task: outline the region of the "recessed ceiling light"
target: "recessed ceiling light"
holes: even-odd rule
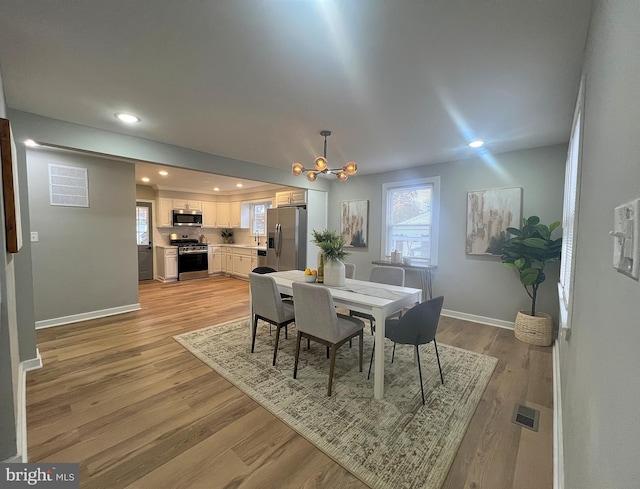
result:
[[[483,146],[484,145],[484,141],[480,140],[476,140],[469,143],[467,144],[472,148],[479,148]]]
[[[243,186],[243,184],[241,183],[237,183],[236,186],[238,188],[242,188]]]
[[[117,118],[121,121],[127,123],[136,123],[141,121],[142,120],[138,117],[134,115],[123,113],[116,113],[115,116]]]
[[[151,180],[147,177],[143,177],[141,180],[144,182],[148,182]]]
[[[24,144],[29,147],[36,147],[40,145],[32,139],[28,139],[24,141]]]
[[[218,191],[220,191],[219,187],[214,187],[214,189],[213,190],[217,192]]]
[[[168,174],[168,172],[164,170],[162,170],[158,172],[159,174],[163,176],[167,176]]]

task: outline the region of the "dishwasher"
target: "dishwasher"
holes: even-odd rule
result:
[[[260,267],[265,267],[267,264],[267,251],[265,250],[257,250],[257,266]]]

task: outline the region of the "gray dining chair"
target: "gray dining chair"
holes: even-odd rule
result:
[[[253,314],[252,329],[252,339],[251,352],[254,353],[258,319],[262,320],[272,325],[276,326],[276,334],[272,366],[276,364],[277,355],[279,343],[280,330],[285,327],[285,338],[288,338],[288,332],[287,328],[289,324],[295,321],[295,315],[293,306],[290,302],[281,299],[277,286],[273,278],[267,274],[251,273],[249,275],[251,294],[251,301]]]
[[[378,266],[374,266],[370,273],[369,281],[372,282],[398,286],[404,286],[405,276],[405,270],[400,267]],[[358,317],[369,321],[373,335],[375,328],[375,320],[373,316],[368,314],[350,310],[349,315],[353,317]]]
[[[436,334],[440,316],[445,297],[441,296],[417,305],[410,309],[400,318],[388,318],[385,323],[385,337],[394,342],[392,357],[392,362],[394,361],[396,344],[414,345],[418,366],[423,406],[425,401],[419,350],[419,345],[427,344],[433,341],[440,374],[441,383],[444,384],[444,380],[436,340]],[[370,379],[371,369],[375,348],[375,340],[374,340],[368,376]]]
[[[318,342],[330,348],[330,358],[329,379],[327,395],[331,396],[337,349],[352,338],[359,336],[359,361],[360,373],[363,369],[363,335],[364,323],[359,319],[337,313],[330,291],[326,288],[294,281],[292,286],[293,290],[295,312],[296,316],[297,340],[293,377],[296,380],[300,353],[300,346],[303,338]]]
[[[355,275],[356,265],[352,263],[344,263],[345,269],[345,278],[354,279]]]

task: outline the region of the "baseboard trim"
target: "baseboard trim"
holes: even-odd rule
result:
[[[133,304],[106,309],[94,311],[68,316],[38,321],[35,324],[36,329],[40,329],[63,325],[114,315],[140,310],[141,308],[139,303]]]
[[[506,321],[472,314],[444,309],[442,309],[441,314],[445,316],[469,321],[487,325],[494,326],[506,329],[514,330],[514,322]]]
[[[553,485],[554,489],[564,489],[564,465],[563,442],[562,402],[561,393],[561,385],[560,368],[558,339],[553,344],[553,397],[554,407],[553,414],[554,420],[553,424],[554,428],[553,435],[553,455],[554,477]]]
[[[27,450],[27,419],[26,410],[27,406],[26,399],[26,372],[37,369],[42,367],[42,359],[39,351],[36,347],[36,357],[32,359],[26,360],[19,363],[19,376],[17,390],[17,408],[16,431],[16,438],[17,454],[4,462],[10,463],[26,463],[28,459]]]

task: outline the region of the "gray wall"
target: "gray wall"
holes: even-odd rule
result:
[[[518,310],[530,307],[530,300],[514,272],[504,267],[498,258],[466,255],[466,213],[467,191],[516,186],[523,187],[523,216],[538,215],[544,223],[562,219],[564,171],[567,145],[545,147],[497,155],[490,158],[480,158],[426,166],[407,171],[397,171],[353,178],[344,183],[336,183],[332,185],[329,207],[329,227],[338,230],[340,225],[340,202],[345,200],[370,199],[369,222],[369,247],[367,252],[354,251],[347,260],[356,264],[356,278],[367,279],[372,266],[371,261],[382,257],[380,240],[383,207],[382,196],[382,183],[436,176],[440,176],[440,216],[438,268],[434,280],[434,294],[445,296],[445,309],[457,312],[512,322]],[[549,274],[548,281],[540,287],[539,309],[557,317],[556,267]],[[417,283],[413,277],[407,277],[408,282]]]
[[[136,191],[134,166],[128,163],[72,152],[37,148],[29,150],[27,155],[31,218],[30,230],[39,232],[39,242],[32,245],[34,283],[35,318],[39,321],[130,305],[138,304],[137,251],[135,237],[135,211]],[[49,205],[48,163],[88,168],[90,208],[53,206]]]
[[[615,207],[640,196],[640,14],[640,1],[596,1],[588,39],[584,69],[586,87],[584,116],[585,116],[577,246],[575,259],[574,316],[570,340],[560,342],[560,355],[566,489],[636,488],[640,486],[640,424],[637,417],[640,395],[640,283],[612,269],[613,242],[608,233],[613,227],[613,212]]]
[[[16,455],[18,450],[17,443],[17,432],[16,428],[17,410],[16,404],[18,391],[18,368],[19,354],[16,310],[15,299],[16,293],[13,255],[6,252],[5,242],[6,242],[4,211],[2,188],[0,185],[0,241],[3,252],[3,258],[0,262],[0,400],[0,462]],[[0,74],[0,117],[6,118],[6,108],[1,73]]]

